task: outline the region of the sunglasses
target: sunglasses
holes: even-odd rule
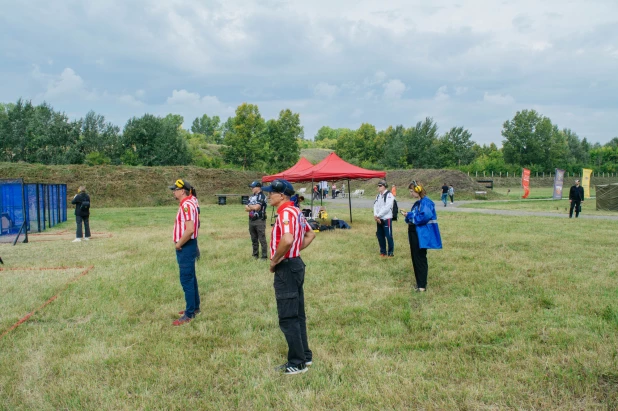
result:
[[[378,184],[378,187],[384,187],[384,185],[380,184]]]

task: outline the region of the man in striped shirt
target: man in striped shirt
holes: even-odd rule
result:
[[[278,368],[286,374],[291,375],[303,373],[308,370],[307,366],[312,364],[312,353],[308,345],[304,304],[304,289],[305,265],[300,256],[300,251],[308,246],[316,236],[313,232],[301,212],[290,199],[294,192],[293,186],[285,180],[274,180],[270,186],[265,187],[262,191],[269,192],[269,204],[277,208],[277,217],[271,233],[271,244],[270,251],[271,257],[270,272],[274,273],[274,285],[280,328],[286,339],[288,346],[288,354],[287,363]]]
[[[174,225],[173,238],[175,245],[177,261],[179,266],[180,276],[180,282],[184,292],[186,304],[185,310],[180,312],[181,317],[177,320],[173,322],[173,326],[179,326],[190,322],[200,311],[200,301],[195,266],[199,225],[198,205],[195,198],[191,194],[191,187],[188,182],[178,179],[174,185],[169,187],[173,192],[174,196],[179,202],[179,208]]]

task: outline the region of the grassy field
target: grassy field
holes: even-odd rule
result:
[[[570,204],[568,199],[559,200],[519,199],[510,201],[480,202],[464,204],[462,207],[468,208],[491,209],[529,211],[554,213],[559,214],[569,214]],[[582,203],[582,215],[618,216],[618,212],[596,210],[596,199],[589,199]]]
[[[184,305],[171,238],[174,207],[93,210],[91,225],[96,233],[92,242],[70,243],[70,233],[50,242],[34,236],[30,244],[0,245],[5,267],[22,271],[0,271],[0,332],[57,292],[67,280],[76,276],[82,269],[31,271],[29,267],[94,266],[93,270],[63,291],[56,300],[0,340],[0,410],[111,409],[301,409],[465,409],[512,408],[535,409],[616,409],[618,405],[618,244],[618,221],[577,220],[577,230],[556,218],[531,217],[526,219],[476,214],[439,214],[444,249],[429,251],[429,292],[415,293],[405,224],[395,223],[395,259],[379,259],[370,209],[355,209],[353,230],[320,233],[303,257],[307,265],[306,296],[310,345],[314,352],[314,365],[308,373],[287,378],[272,369],[285,361],[286,345],[277,324],[272,278],[265,262],[252,260],[245,216],[240,206],[204,205],[200,244],[202,259],[197,265],[203,313],[185,327],[170,326]],[[57,229],[72,230],[72,222]]]
[[[504,199],[513,200],[522,200],[523,190],[520,185],[519,187],[496,187],[493,191],[504,196]],[[549,187],[531,187],[530,192],[528,199],[535,199],[552,198],[553,194],[553,186]],[[569,187],[564,186],[563,191],[563,198],[566,198],[568,201],[570,185]],[[593,185],[590,189],[590,194],[593,198],[595,195],[595,189]]]

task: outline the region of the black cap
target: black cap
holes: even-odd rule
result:
[[[191,190],[192,187],[191,186],[187,181],[181,179],[177,179],[179,180],[176,180],[175,184],[171,186],[169,186],[169,189],[172,190],[180,189]]]
[[[256,180],[257,181],[254,181],[248,186],[252,188],[258,187],[262,187],[262,186],[261,182],[260,182]]]

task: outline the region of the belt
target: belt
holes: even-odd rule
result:
[[[290,257],[292,258],[287,258],[280,261],[280,263],[285,263],[289,262],[293,260],[300,259],[300,257]]]

